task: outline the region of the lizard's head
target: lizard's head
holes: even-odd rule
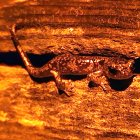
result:
[[[128,77],[132,77],[133,73],[132,69],[132,65],[133,61],[132,60],[128,61],[124,61],[123,59],[123,61],[119,60],[121,61],[116,60],[112,60],[111,63],[107,64],[106,68],[107,67],[106,73],[108,78],[115,79],[119,80],[120,78],[120,80],[130,78]]]

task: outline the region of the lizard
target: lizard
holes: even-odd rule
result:
[[[53,76],[55,80],[55,82],[57,89],[62,91],[67,94],[66,95],[70,96],[71,88],[67,89],[66,84],[69,84],[67,83],[62,81],[62,75],[87,75],[89,81],[93,81],[96,85],[100,85],[105,92],[108,87],[108,80],[106,79],[113,79],[120,80],[127,79],[137,74],[135,72],[136,68],[134,67],[137,60],[139,61],[139,59],[128,59],[123,57],[119,57],[113,56],[109,57],[105,56],[95,56],[97,55],[91,56],[92,55],[87,56],[77,55],[78,54],[65,53],[57,56],[48,62],[44,66],[40,67],[34,67],[31,63],[27,55],[23,50],[21,45],[16,35],[16,26],[15,24],[10,28],[11,38],[12,40],[14,45],[22,60],[26,68],[26,69],[30,75],[37,78],[41,78]]]

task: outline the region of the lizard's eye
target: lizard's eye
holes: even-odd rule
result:
[[[118,73],[118,69],[117,71],[116,69],[112,67],[107,67],[109,68],[109,72],[114,75]]]

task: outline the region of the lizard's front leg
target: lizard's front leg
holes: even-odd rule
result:
[[[88,75],[87,77],[89,81],[93,81],[94,83],[102,88],[104,92],[107,92],[107,90],[111,90],[111,86],[110,88],[107,78],[104,76],[102,71],[100,70],[98,71],[96,71],[89,74]]]
[[[55,78],[55,82],[58,90],[59,91],[57,92],[62,91],[68,96],[71,96],[72,95],[72,91],[73,87],[71,83],[69,83],[71,82],[67,83],[63,82],[61,77],[59,73],[60,72],[58,72],[54,70],[50,70],[50,72],[53,76]],[[68,84],[68,88],[66,85]]]

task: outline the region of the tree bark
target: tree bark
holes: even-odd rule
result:
[[[69,52],[74,54],[83,53],[91,53],[97,49],[111,49],[126,55],[130,55],[139,56],[140,38],[140,1],[136,0],[132,1],[128,0],[122,0],[110,1],[104,0],[100,1],[96,0],[50,0],[44,1],[40,0],[32,1],[33,0],[20,2],[7,0],[5,3],[0,2],[1,7],[0,10],[0,139],[5,140],[15,140],[27,139],[33,140],[58,139],[99,139],[114,138],[127,139],[131,138],[136,139],[140,138],[140,89],[139,84],[140,78],[139,76],[123,81],[115,81],[114,85],[122,86],[127,84],[128,88],[122,91],[112,90],[105,94],[100,87],[89,88],[86,78],[80,77],[72,77],[71,79],[74,86],[74,96],[68,97],[64,94],[61,95],[57,94],[55,85],[53,79],[48,79],[48,78],[40,80],[31,78],[25,69],[14,47],[10,38],[9,28],[15,23],[17,24],[17,35],[24,51],[28,53],[29,57],[34,65],[38,66],[42,65],[54,56],[62,53]],[[64,79],[66,82],[68,79]]]

